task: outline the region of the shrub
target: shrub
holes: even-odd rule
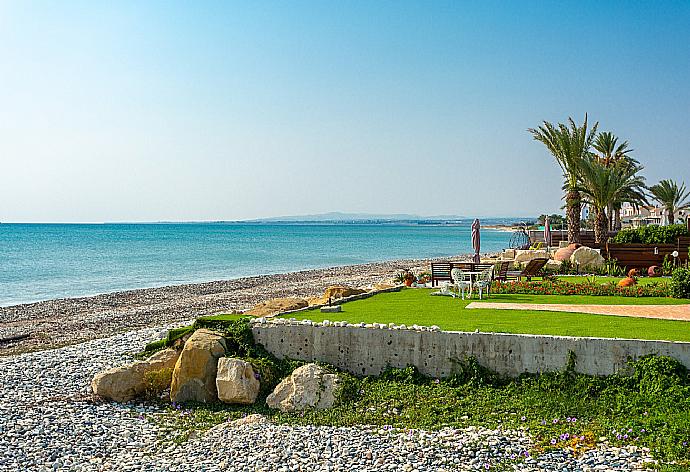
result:
[[[157,371],[152,371],[144,373],[144,382],[146,386],[145,395],[148,399],[154,400],[159,399],[162,393],[169,388],[172,380],[173,369],[169,368],[164,368]]]
[[[619,296],[630,297],[668,297],[670,293],[668,284],[654,283],[629,287],[620,287],[613,283],[607,284],[601,284],[594,282],[573,283],[556,280],[547,280],[543,281],[495,283],[492,289],[492,293],[503,294],[561,295]]]
[[[676,268],[673,272],[670,285],[671,295],[676,298],[690,298],[690,269],[686,268]]]
[[[621,230],[616,236],[611,239],[611,243],[624,244],[674,244],[679,236],[687,236],[688,232],[686,226],[682,224],[663,226],[651,225],[638,228]]]

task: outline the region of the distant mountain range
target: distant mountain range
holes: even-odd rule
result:
[[[389,221],[393,222],[408,221],[451,221],[466,220],[466,217],[455,215],[446,215],[424,216],[409,214],[378,214],[358,213],[331,212],[319,214],[282,216],[249,220],[245,221],[254,223],[267,222],[271,223],[282,222],[352,222],[375,221]]]

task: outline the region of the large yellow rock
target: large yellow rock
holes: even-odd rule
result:
[[[275,315],[283,312],[295,310],[309,306],[309,301],[299,298],[276,298],[257,304],[252,308],[245,312],[245,314],[258,317],[263,317]]]
[[[179,356],[179,352],[173,349],[166,349],[155,353],[146,360],[120,366],[96,374],[91,383],[91,387],[94,394],[100,397],[120,402],[127,402],[145,393],[147,385],[145,379],[146,374],[150,372],[156,372],[174,367]]]
[[[223,402],[233,404],[252,404],[256,401],[260,388],[260,384],[257,373],[256,375],[251,364],[243,360],[234,358],[220,358],[218,361],[218,369],[216,379],[216,383],[218,394],[218,398]]]
[[[339,377],[335,374],[330,374],[322,367],[312,363],[299,367],[288,377],[284,379],[266,399],[266,403],[270,408],[279,409],[284,412],[299,411],[310,409],[324,409],[331,408],[336,400],[336,394],[339,384]]]
[[[173,372],[170,397],[173,402],[181,402],[194,401],[206,403],[217,401],[216,377],[218,359],[224,355],[226,350],[226,344],[224,339],[221,335],[206,329],[199,329],[187,340],[174,368]]]
[[[355,288],[343,285],[335,285],[327,287],[322,297],[313,297],[308,299],[310,305],[319,305],[328,303],[329,298],[334,300],[368,292],[364,289]]]

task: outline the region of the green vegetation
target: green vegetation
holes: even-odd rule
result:
[[[690,298],[690,268],[676,268],[673,272],[671,283],[671,292],[674,297],[679,298],[683,298],[687,299]]]
[[[675,244],[679,236],[687,236],[688,234],[686,226],[681,224],[664,226],[650,225],[638,228],[621,230],[615,237],[611,238],[611,242],[618,244]]]
[[[268,409],[265,404],[267,389],[263,387],[258,402],[250,407],[218,404],[171,405],[166,414],[149,417],[161,425],[165,441],[185,441],[191,433],[252,413],[262,413],[276,423],[343,426],[366,424],[399,429],[436,429],[448,426],[459,428],[475,425],[526,430],[537,443],[533,451],[523,451],[523,455],[542,451],[553,447],[576,446],[581,449],[592,447],[599,437],[605,436],[615,445],[634,445],[650,447],[657,458],[688,464],[690,453],[687,442],[690,438],[690,377],[687,370],[675,360],[662,357],[645,357],[631,364],[629,375],[594,377],[576,373],[577,360],[573,355],[563,371],[538,375],[524,375],[516,379],[503,378],[483,368],[473,359],[458,363],[452,377],[436,380],[423,376],[413,368],[388,370],[378,377],[356,377],[342,372],[342,385],[335,408],[328,410],[315,410],[291,414]],[[235,355],[263,365],[280,365],[278,361],[260,348],[249,346],[251,332],[246,321],[231,321],[227,334]],[[274,374],[287,375],[288,368],[275,368]],[[275,379],[261,381],[273,384]]]
[[[595,276],[597,277],[587,276],[580,276],[574,275],[572,276],[557,276],[556,279],[560,281],[578,284],[585,283],[608,284],[616,284],[624,277]],[[640,277],[638,280],[638,285],[667,285],[670,279],[658,277]],[[633,301],[636,305],[639,301]]]
[[[445,330],[494,332],[574,336],[635,338],[644,339],[690,341],[690,326],[689,322],[589,314],[523,310],[464,309],[469,302],[480,301],[475,298],[463,300],[456,298],[430,295],[431,289],[405,289],[400,292],[379,294],[373,297],[344,304],[342,313],[324,314],[318,311],[307,311],[293,317],[318,321],[326,319],[352,322],[404,324],[410,326],[414,324],[429,326],[436,325]],[[494,295],[483,301],[525,303],[608,304],[683,304],[688,302],[676,299],[651,297],[637,298],[568,295],[564,296],[531,295]]]
[[[558,295],[616,296],[621,298],[663,298],[671,296],[668,283],[654,282],[627,287],[620,287],[615,283],[598,283],[591,281],[576,283],[554,278],[546,278],[542,280],[536,280],[531,282],[523,281],[508,283],[493,283],[493,293],[500,294],[509,294]]]
[[[572,118],[568,118],[568,124],[560,123],[556,125],[545,121],[537,128],[528,129],[534,139],[542,143],[554,157],[561,169],[564,179],[564,183],[566,207],[566,215],[568,226],[568,242],[580,242],[580,234],[581,195],[578,187],[579,183],[579,166],[581,161],[589,157],[590,149],[596,138],[598,123],[588,130],[587,114],[585,116],[583,124],[579,127]]]
[[[690,197],[690,190],[687,190],[684,182],[679,185],[675,181],[667,179],[668,180],[662,180],[657,184],[649,188],[656,201],[660,203],[666,210],[669,220],[669,224],[674,225],[675,214],[678,210],[682,210],[690,208],[690,200],[687,199]]]
[[[610,224],[607,211],[611,214],[614,208],[620,208],[623,202],[629,202],[635,205],[641,205],[647,203],[644,191],[645,187],[644,180],[638,173],[644,168],[630,159],[623,158],[615,163],[607,163],[605,158],[600,159],[593,156],[588,159],[582,159],[579,163],[579,182],[578,187],[581,193],[594,209],[596,215],[594,224],[595,242],[600,244],[606,242]]]

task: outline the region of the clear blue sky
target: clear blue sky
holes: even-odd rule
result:
[[[561,177],[551,157],[525,130],[544,121],[562,121],[572,116],[581,122],[584,113],[631,143],[650,183],[669,176],[690,183],[690,2],[262,2],[48,2],[0,1],[0,221],[217,220],[334,211],[512,216],[556,211],[561,206]]]

